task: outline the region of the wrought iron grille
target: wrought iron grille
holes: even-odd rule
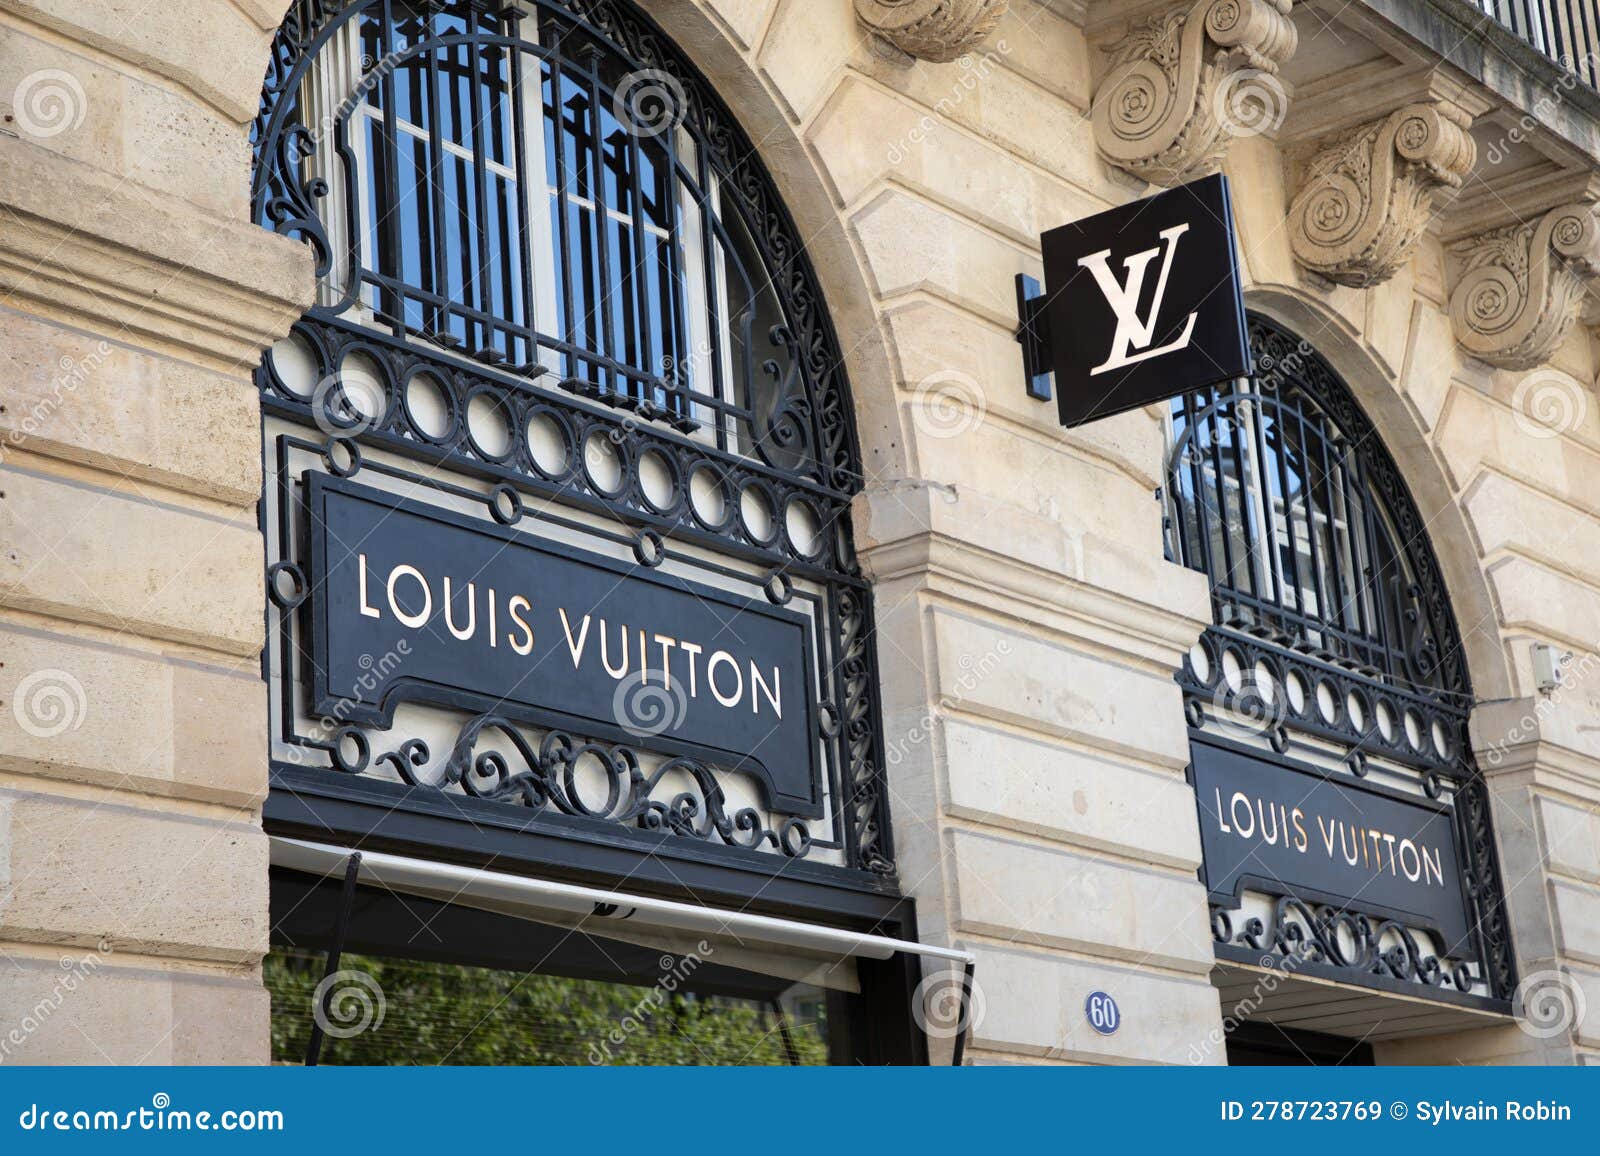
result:
[[[1466,721],[1472,700],[1459,634],[1426,526],[1393,461],[1345,384],[1309,344],[1260,315],[1249,318],[1255,376],[1174,400],[1167,478],[1169,558],[1209,575],[1215,620],[1179,671],[1190,725],[1198,733],[1239,727],[1279,757],[1294,752],[1355,780],[1375,774],[1451,806],[1468,875],[1474,941],[1431,952],[1404,925],[1356,912],[1279,896],[1271,919],[1251,918],[1235,927],[1235,913],[1220,904],[1212,910],[1218,943],[1306,958],[1365,977],[1376,975],[1507,998],[1515,981],[1485,787],[1471,757]]]
[[[1476,0],[1477,6],[1486,14],[1566,69],[1591,88],[1600,88],[1600,62],[1595,55],[1600,52],[1600,12],[1591,0]]]
[[[269,500],[263,504],[276,628],[283,742],[337,773],[384,772],[410,787],[797,857],[831,845],[849,867],[892,875],[869,591],[851,551],[847,504],[862,482],[842,357],[797,231],[744,132],[703,79],[662,33],[625,0],[349,0],[298,0],[276,38],[253,135],[256,221],[315,249],[320,299],[256,374],[268,423]],[[317,735],[296,728],[297,620],[307,592],[294,548],[300,519],[299,469],[368,476],[481,507],[496,520],[572,531],[630,548],[642,565],[689,565],[779,603],[804,603],[819,625],[817,661],[833,835],[824,838],[802,821],[730,805],[717,767],[650,759],[647,741],[617,744],[578,734],[527,735],[523,720],[490,711],[462,723],[446,758],[422,739],[339,725]],[[579,763],[600,768],[599,803],[575,788]],[[498,750],[475,754],[480,739],[500,734]]]

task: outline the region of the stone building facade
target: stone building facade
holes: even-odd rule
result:
[[[978,1063],[1226,1063],[1225,1030],[1269,1021],[1369,1043],[1376,1063],[1582,1063],[1600,1055],[1600,1013],[1540,1021],[1542,1001],[1600,1008],[1600,412],[1595,404],[1600,118],[1593,60],[1536,42],[1462,0],[1197,0],[641,0],[640,7],[730,109],[786,206],[820,290],[848,379],[861,474],[849,521],[877,614],[872,643],[897,893],[914,901],[916,938],[976,956],[965,1060]],[[0,0],[0,702],[0,1032],[31,1024],[0,1049],[24,1063],[262,1063],[268,1061],[272,740],[262,654],[272,619],[264,577],[261,360],[319,300],[315,248],[262,225],[252,197],[252,133],[285,0],[216,0],[131,11],[115,3]],[[1207,899],[1181,667],[1214,617],[1210,582],[1170,550],[1171,407],[1154,406],[1066,431],[1023,387],[1015,277],[1039,275],[1043,231],[1218,169],[1231,180],[1246,308],[1297,338],[1343,382],[1397,467],[1436,556],[1470,683],[1470,758],[1486,792],[1517,990],[1483,1002],[1438,1003],[1432,990],[1221,959]],[[1103,1035],[1083,1011],[1090,992],[1114,994],[1123,1022]],[[950,1059],[951,1033],[931,1032],[929,1059]]]

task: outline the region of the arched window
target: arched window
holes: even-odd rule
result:
[[[892,874],[886,818],[869,591],[851,551],[847,506],[861,479],[841,353],[800,239],[749,139],[694,68],[642,14],[624,1],[297,0],[276,39],[255,132],[254,212],[259,222],[315,250],[319,300],[260,368],[268,484],[262,513],[271,562],[274,785],[315,794],[335,779],[409,807],[466,815],[473,823],[598,822],[741,854],[752,851]],[[552,551],[584,551],[682,589],[708,590],[735,609],[760,604],[804,633],[807,725],[790,754],[811,769],[803,786],[783,785],[752,757],[675,743],[673,685],[655,716],[579,721],[537,702],[517,704],[412,677],[396,655],[376,707],[363,701],[344,714],[317,687],[319,611],[309,610],[308,487],[354,481],[481,525],[531,536]],[[779,695],[760,669],[723,665],[718,692]],[[652,623],[634,653],[644,699],[653,688],[636,655],[675,646],[670,623]]]
[[[1429,800],[1450,813],[1473,908],[1466,937],[1423,933],[1392,917],[1276,893],[1265,907],[1213,892],[1214,931],[1221,945],[1293,955],[1363,976],[1380,975],[1505,998],[1513,975],[1486,796],[1469,749],[1467,721],[1472,698],[1459,634],[1426,526],[1393,461],[1349,390],[1312,346],[1260,315],[1251,315],[1250,330],[1255,376],[1172,401],[1167,481],[1169,557],[1210,577],[1214,621],[1179,672],[1194,740],[1231,742],[1268,760],[1294,761],[1336,785],[1344,782]]]

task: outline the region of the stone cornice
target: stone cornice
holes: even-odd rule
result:
[[[1110,588],[1082,577],[1073,556],[1081,548],[1057,527],[1053,534],[1043,518],[1025,545],[1012,538],[1009,548],[993,535],[985,542],[985,529],[1000,519],[993,511],[961,510],[961,504],[974,505],[975,495],[957,496],[947,486],[909,480],[868,489],[854,499],[852,515],[860,556],[869,576],[881,588],[900,580],[917,580],[929,591],[1060,632],[1152,669],[1169,673],[1210,622],[1209,586],[1202,575],[1165,562],[1151,581],[1161,589],[1139,592]],[[1199,608],[1205,617],[1184,613],[1177,607],[1186,604]]]
[[[1479,83],[1493,97],[1521,112],[1538,113],[1544,129],[1600,164],[1600,95],[1578,82],[1560,66],[1467,0],[1357,0],[1349,14],[1366,11],[1418,48],[1424,56],[1445,60],[1455,71]]]
[[[283,335],[314,299],[313,263],[309,248],[243,221],[227,219],[13,138],[0,137],[0,300],[27,311],[53,317],[232,374],[252,370],[262,350]]]

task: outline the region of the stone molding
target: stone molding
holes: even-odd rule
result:
[[[155,201],[146,189],[20,141],[0,138],[0,203],[7,211],[7,225],[0,232],[0,292],[48,317],[65,318],[114,339],[154,342],[150,347],[223,372],[242,374],[253,370],[264,349],[288,332],[314,298],[313,260],[308,248],[246,222],[219,217],[184,202]]]
[[[1525,369],[1542,364],[1558,348],[1578,316],[1588,282],[1600,272],[1600,226],[1596,219],[1597,201],[1587,199],[1551,209],[1535,220],[1491,229],[1451,247],[1461,264],[1450,299],[1450,314],[1458,342],[1468,353],[1500,369]]]
[[[868,29],[911,57],[937,63],[952,61],[974,48],[990,35],[1008,9],[1010,0],[855,0],[856,15]]]
[[[1476,160],[1476,147],[1469,133],[1471,117],[1451,103],[1436,101],[1411,103],[1348,132],[1338,134],[1321,147],[1309,163],[1303,185],[1291,204],[1289,215],[1291,245],[1299,262],[1339,284],[1361,288],[1383,283],[1408,262],[1433,213],[1435,190],[1459,188]]]
[[[1295,51],[1298,34],[1289,16],[1292,0],[1201,0],[1148,18],[1107,49],[1110,67],[1095,92],[1091,114],[1096,146],[1107,162],[1154,184],[1174,185],[1218,168],[1232,136],[1263,131],[1265,121],[1281,121],[1288,97],[1276,73]]]

